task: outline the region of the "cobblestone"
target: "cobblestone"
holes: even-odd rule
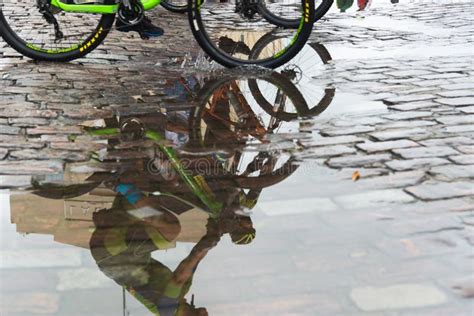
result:
[[[401,171],[407,170],[411,170],[433,166],[441,165],[450,163],[447,159],[439,158],[419,158],[417,159],[401,160],[397,160],[387,161],[386,164],[388,167],[394,170]]]
[[[450,147],[444,146],[433,146],[431,147],[422,147],[403,149],[394,149],[393,152],[407,159],[418,158],[439,157],[443,157],[451,155],[454,155],[458,153],[457,151]]]
[[[363,150],[368,153],[372,153],[377,152],[390,150],[394,149],[411,147],[415,147],[419,146],[417,143],[410,140],[405,140],[401,140],[381,142],[372,142],[368,141],[364,143],[361,143],[356,145],[359,149]]]
[[[333,158],[328,161],[328,165],[332,167],[340,168],[347,167],[360,167],[382,162],[390,160],[391,156],[388,154],[377,154],[373,155],[361,156],[356,155]]]
[[[452,198],[466,196],[472,196],[474,192],[473,189],[472,183],[459,181],[458,182],[446,183],[425,183],[420,185],[406,188],[406,191],[423,200],[434,200]]]
[[[430,173],[436,176],[438,176],[448,180],[465,179],[474,178],[474,165],[469,165],[463,166],[465,165],[461,166],[442,166],[434,167],[430,169]]]

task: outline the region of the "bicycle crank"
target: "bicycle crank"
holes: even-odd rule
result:
[[[128,26],[138,25],[143,19],[144,17],[144,9],[141,1],[133,0],[121,0],[117,13],[117,16],[119,20]]]

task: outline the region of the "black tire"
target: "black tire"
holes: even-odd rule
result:
[[[280,16],[275,14],[270,10],[269,10],[265,4],[265,0],[261,0],[263,1],[259,1],[259,5],[258,8],[259,12],[266,20],[275,25],[286,28],[297,28],[299,25],[299,20],[293,19],[284,18]],[[314,21],[315,22],[319,20],[326,14],[333,4],[334,0],[321,0],[321,4],[317,5],[316,4]]]
[[[102,15],[98,21],[97,26],[93,32],[82,41],[75,44],[69,48],[65,49],[50,49],[50,50],[28,43],[12,29],[7,20],[8,14],[5,17],[3,6],[0,6],[0,35],[10,46],[21,54],[32,59],[42,61],[65,62],[80,58],[85,56],[96,48],[105,39],[115,20],[115,15]]]
[[[182,5],[176,4],[173,3],[173,0],[163,0],[161,3],[162,6],[166,9],[171,12],[178,13],[186,13],[188,9],[188,4],[186,3]]]
[[[243,66],[250,66],[254,65],[269,68],[276,68],[286,63],[297,54],[307,41],[312,31],[315,11],[314,4],[314,0],[302,0],[302,5],[307,11],[301,16],[299,30],[295,32],[293,39],[282,49],[270,57],[260,60],[251,60],[239,59],[227,53],[213,42],[207,33],[206,28],[203,22],[201,14],[201,5],[203,4],[201,0],[189,0],[188,17],[191,29],[194,36],[201,47],[210,57],[220,64],[226,67],[231,68]]]

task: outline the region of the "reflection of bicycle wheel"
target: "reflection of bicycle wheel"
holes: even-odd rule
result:
[[[288,61],[297,54],[304,45],[312,31],[314,11],[314,0],[302,0],[301,4],[306,8],[304,13],[300,12],[299,20],[301,23],[299,29],[275,30],[281,38],[288,39],[283,46],[277,47],[270,53],[263,57],[256,55],[250,59],[250,53],[255,43],[265,34],[276,27],[258,14],[257,4],[253,4],[249,1],[245,1],[245,6],[241,7],[233,1],[215,3],[210,1],[192,0],[189,7],[189,19],[192,31],[198,42],[206,53],[219,63],[227,67],[235,67],[247,65],[256,65],[271,68],[277,67]]]
[[[197,108],[191,117],[190,125],[192,138],[190,144],[214,148],[224,148],[228,145],[232,150],[227,155],[216,154],[216,158],[220,161],[230,179],[236,183],[242,188],[257,189],[273,185],[283,180],[296,170],[296,166],[292,157],[278,149],[278,143],[264,151],[248,152],[242,149],[249,144],[264,143],[266,134],[277,133],[280,129],[281,121],[273,116],[269,115],[248,98],[252,98],[250,91],[245,87],[249,76],[241,76],[237,78],[228,77],[209,82],[205,85],[199,98],[201,106]],[[258,78],[273,85],[275,90],[281,91],[280,106],[284,106],[285,102],[301,103],[303,100],[297,89],[292,89],[291,83],[283,76],[276,73],[271,73]]]
[[[172,12],[179,13],[184,13],[186,12],[188,7],[187,2],[187,0],[165,0],[160,3],[163,7]]]
[[[294,2],[289,0],[285,1],[277,6],[273,0],[267,1],[263,0],[259,2],[259,11],[265,19],[277,26],[288,28],[297,28],[299,25],[298,14],[301,10],[301,6],[295,6]],[[314,21],[318,21],[320,19],[325,15],[332,5],[334,0],[315,0],[315,16]],[[283,10],[280,8],[290,8],[293,10]]]
[[[297,107],[289,108],[284,112],[276,114],[279,119],[287,121],[300,117],[308,117],[318,115],[324,111],[331,103],[335,94],[335,89],[331,87],[327,87],[322,89],[316,89],[312,81],[322,69],[323,65],[329,63],[332,59],[330,54],[324,46],[318,43],[311,43],[306,45],[298,55],[289,63],[277,69],[279,71],[290,80],[293,80],[292,85],[299,90],[305,101]],[[272,113],[272,102],[267,100],[273,100],[272,96],[263,92],[267,90],[267,88],[254,80],[249,80],[249,86],[254,98],[258,99],[261,107],[268,113]],[[282,45],[282,41],[286,40],[273,33],[268,33],[257,42],[252,50],[251,55],[263,55],[267,54],[266,50],[271,46]]]

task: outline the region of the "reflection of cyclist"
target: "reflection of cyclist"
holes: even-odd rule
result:
[[[93,220],[96,228],[90,241],[91,252],[99,267],[106,275],[122,286],[152,312],[156,315],[207,315],[207,311],[203,308],[195,308],[193,302],[188,303],[185,297],[191,286],[193,277],[199,263],[207,254],[209,250],[215,247],[223,234],[229,233],[233,242],[239,244],[246,244],[252,241],[255,235],[252,223],[249,217],[234,214],[232,205],[221,212],[218,218],[208,219],[206,226],[207,233],[199,240],[190,253],[178,266],[174,272],[150,256],[153,251],[172,247],[181,229],[178,217],[168,210],[172,209],[178,212],[186,212],[183,208],[183,203],[177,200],[145,195],[132,184],[118,184],[115,189],[119,194],[116,199],[112,209],[100,211],[94,214]]]

